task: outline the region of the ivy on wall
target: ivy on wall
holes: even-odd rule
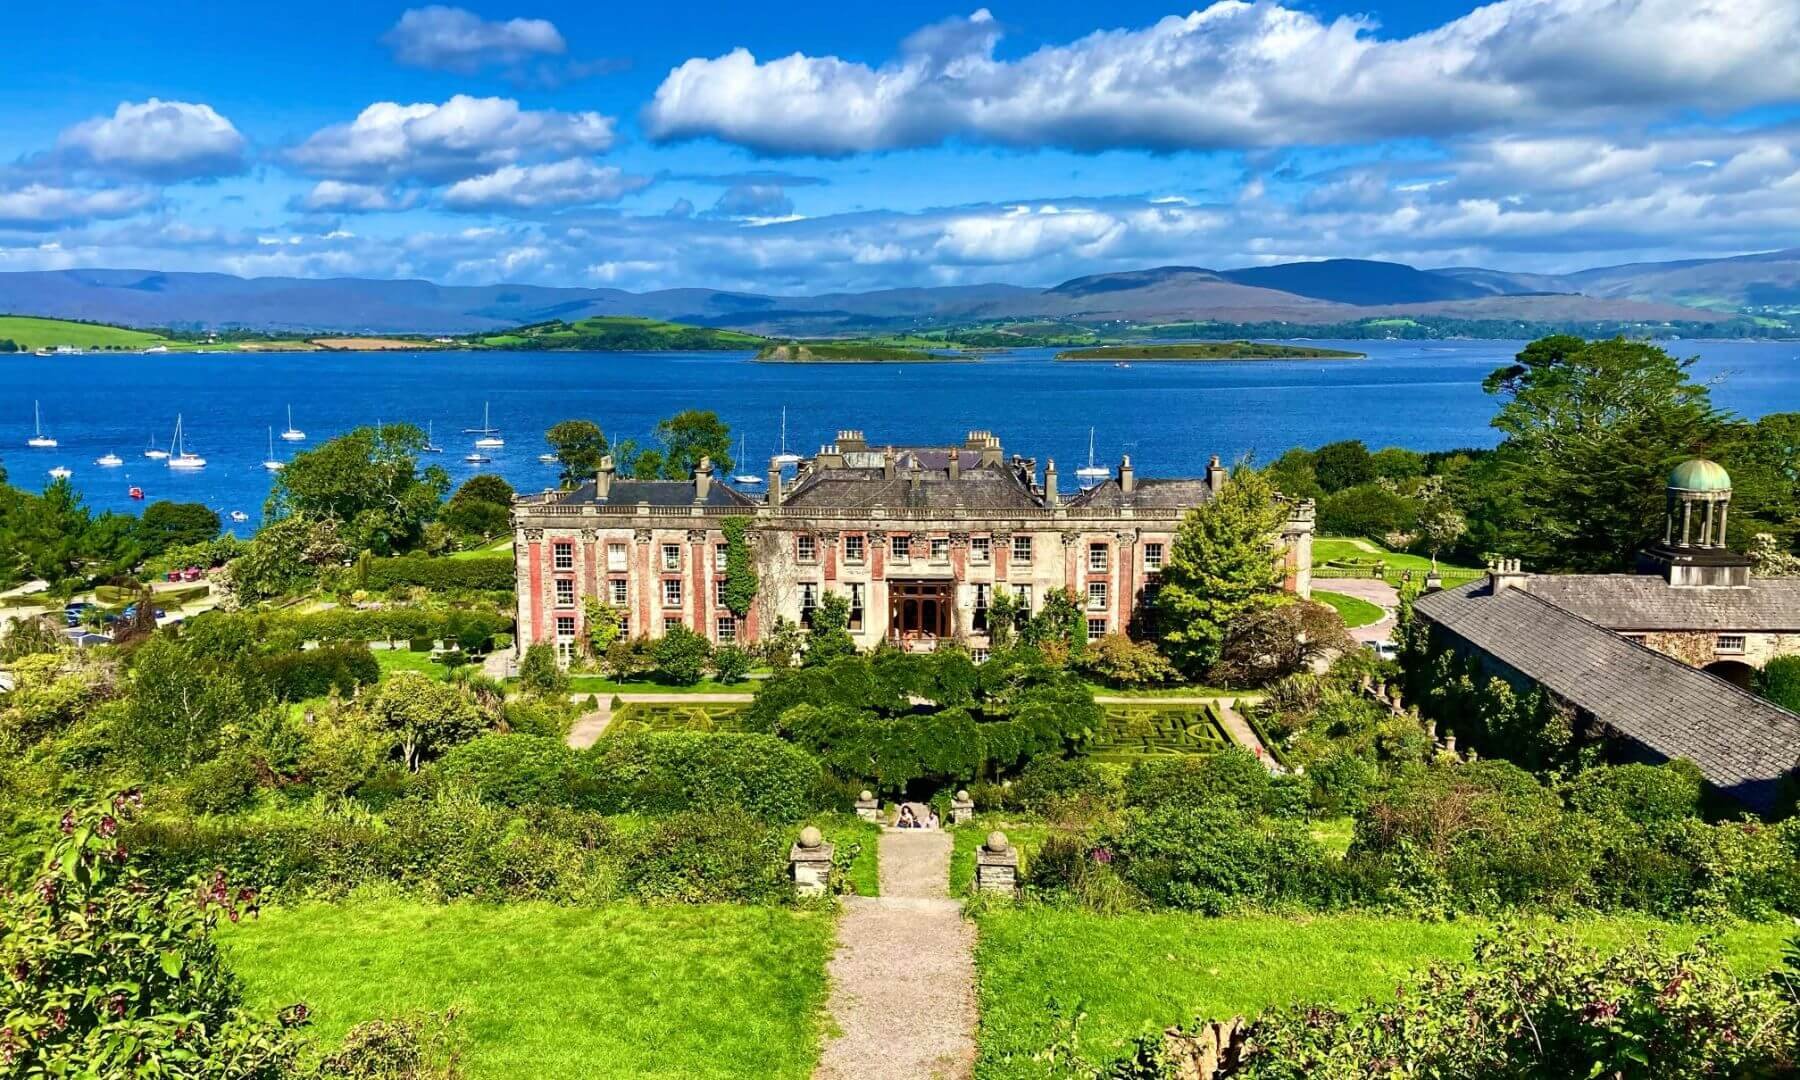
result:
[[[748,519],[739,515],[723,519],[721,527],[727,543],[724,600],[726,606],[738,619],[747,616],[756,597],[760,583],[747,539]]]

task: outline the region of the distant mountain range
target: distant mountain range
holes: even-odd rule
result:
[[[1397,263],[1341,259],[1222,270],[1176,266],[1085,276],[1046,289],[1000,284],[785,296],[691,288],[647,292],[524,285],[443,286],[420,280],[244,278],[221,274],[105,269],[0,273],[0,312],[166,328],[388,333],[467,333],[555,319],[572,320],[595,315],[632,315],[774,335],[834,335],[1012,321],[1120,322],[1143,325],[1202,321],[1323,326],[1373,318],[1426,318],[1535,322],[1723,323],[1753,317],[1772,327],[1800,327],[1800,249],[1727,258],[1603,267],[1559,276],[1462,267],[1424,270]]]

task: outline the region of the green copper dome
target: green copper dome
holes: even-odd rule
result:
[[[1695,458],[1682,463],[1671,472],[1667,485],[1671,489],[1698,492],[1727,492],[1731,490],[1731,480],[1725,469],[1713,461]]]

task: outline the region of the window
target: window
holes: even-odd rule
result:
[[[1087,634],[1089,643],[1104,637],[1107,631],[1107,621],[1102,618],[1088,618],[1087,623]]]
[[[571,615],[558,615],[556,619],[556,633],[559,640],[574,640],[576,629],[576,618]]]
[[[989,659],[990,651],[985,648],[976,648],[971,650],[971,658],[974,663],[979,664],[983,664]]]
[[[1106,545],[1102,543],[1089,544],[1088,555],[1088,572],[1106,572],[1108,565],[1108,550]]]
[[[797,549],[797,558],[802,562],[816,562],[817,554],[816,538],[810,534],[801,534],[796,539]]]
[[[721,573],[727,570],[729,548],[727,544],[716,544],[714,552],[714,570]]]
[[[558,570],[572,570],[574,565],[574,546],[572,542],[559,542],[553,544],[553,567]]]
[[[852,563],[860,563],[864,561],[865,537],[859,534],[852,534],[844,537],[845,553],[846,561]]]
[[[1029,563],[1032,559],[1032,537],[1028,535],[1015,535],[1012,542],[1012,551],[1011,556],[1013,561],[1021,563]]]
[[[818,585],[814,583],[800,583],[800,621],[803,626],[810,628],[812,624],[813,616],[818,604]]]
[[[666,571],[676,571],[680,569],[680,561],[681,549],[679,544],[664,544],[661,549],[662,555],[662,568]]]
[[[621,612],[617,622],[620,637],[629,639],[630,634],[630,618],[629,613]]]
[[[864,586],[860,583],[851,582],[847,584],[848,595],[850,603],[847,628],[853,631],[859,631],[863,628],[864,608]]]
[[[714,581],[714,605],[722,607],[726,605],[726,579],[717,577]]]
[[[557,578],[555,582],[555,602],[558,607],[573,607],[575,602],[575,584],[572,578]]]
[[[628,604],[628,583],[626,579],[620,578],[613,578],[608,581],[610,602],[612,606],[622,608]]]
[[[1103,581],[1097,581],[1088,583],[1088,610],[1105,611],[1107,607],[1107,583]]]
[[[1720,653],[1742,654],[1746,647],[1746,636],[1736,634],[1722,634],[1717,636],[1716,651]]]
[[[1164,544],[1158,542],[1147,542],[1144,546],[1144,565],[1147,572],[1154,573],[1160,571],[1163,565]]]
[[[718,617],[716,621],[716,640],[720,643],[728,643],[735,642],[737,621],[734,615],[726,614]]]
[[[905,562],[910,560],[910,553],[911,539],[909,535],[897,534],[890,537],[891,555],[896,562]]]
[[[665,616],[663,623],[663,627],[665,634],[684,625],[682,618],[678,616]]]
[[[622,543],[609,543],[607,550],[607,570],[615,572],[625,572],[628,568],[627,546]]]
[[[930,558],[935,562],[947,561],[949,549],[949,537],[934,537],[929,540],[930,550]]]
[[[663,607],[679,608],[682,603],[682,582],[678,579],[666,579],[662,582],[663,600]]]
[[[987,536],[975,536],[970,539],[971,560],[976,563],[987,563],[991,561],[991,538]]]
[[[1030,585],[1022,584],[1012,585],[1014,598],[1018,604],[1022,616],[1028,614],[1032,611],[1031,601],[1032,591]]]
[[[977,633],[986,633],[988,629],[988,611],[991,601],[991,586],[985,583],[974,583],[974,598],[971,625],[972,630]]]

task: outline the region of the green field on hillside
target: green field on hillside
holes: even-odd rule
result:
[[[1087,1014],[1079,1029],[1079,1054],[1097,1064],[1123,1055],[1136,1035],[1197,1018],[1225,1019],[1273,1005],[1318,1000],[1342,1002],[1392,994],[1399,979],[1434,962],[1467,962],[1474,936],[1493,927],[1485,921],[1430,922],[1362,915],[1285,918],[1274,916],[1209,917],[1172,913],[1110,916],[1046,907],[1002,908],[981,916],[977,964],[981,1013],[978,1075],[987,1080],[1021,1080],[1057,1076],[1037,1056],[1058,1037],[1056,1006],[1065,1016],[1078,1007]],[[1517,925],[1569,934],[1598,949],[1616,950],[1659,928],[1669,946],[1688,946],[1701,932],[1701,927],[1627,918],[1584,918],[1565,923],[1522,920]],[[1747,975],[1778,967],[1791,925],[1739,924],[1721,932],[1721,943],[1734,966]]]
[[[1092,361],[1131,360],[1149,362],[1316,359],[1360,359],[1366,355],[1361,353],[1321,348],[1280,345],[1257,342],[1237,341],[1159,345],[1137,344],[1075,349],[1058,353],[1054,359],[1061,361]]]
[[[832,923],[828,913],[739,905],[562,907],[538,903],[441,905],[384,900],[266,910],[256,920],[222,928],[219,935],[255,1009],[266,1014],[299,1000],[312,1007],[312,1034],[325,1046],[335,1045],[352,1024],[378,1017],[457,1008],[456,1029],[466,1041],[465,1074],[472,1080],[512,1077],[695,1080],[748,1077],[805,1080],[816,1060]]]
[[[513,350],[623,351],[750,350],[764,344],[765,339],[751,334],[628,316],[597,316],[572,323],[556,320],[517,328],[504,333],[479,335],[470,340],[476,345]]]
[[[172,340],[155,333],[114,326],[17,315],[0,315],[0,340],[10,340],[23,350],[69,346],[87,349],[142,349],[157,345],[174,344]]]
[[[975,358],[927,351],[923,349],[878,344],[868,341],[851,340],[847,341],[812,341],[765,345],[757,354],[756,361],[766,363],[874,363],[897,362],[971,362]]]

